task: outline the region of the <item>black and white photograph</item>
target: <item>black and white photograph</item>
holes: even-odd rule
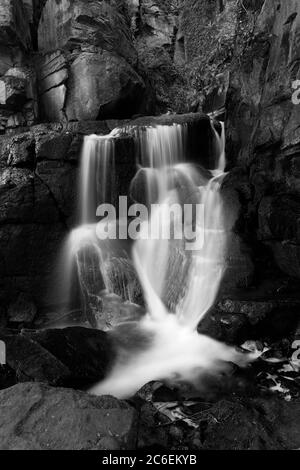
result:
[[[205,455],[236,451],[300,451],[300,0],[0,0],[0,459],[8,451],[30,451],[32,461],[44,451],[76,451],[73,464],[87,465],[90,457],[96,466],[120,465],[126,468],[163,465],[200,466]]]

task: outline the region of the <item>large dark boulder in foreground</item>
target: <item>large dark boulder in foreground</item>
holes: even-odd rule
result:
[[[137,416],[135,410],[126,403],[111,397],[94,397],[85,393],[61,388],[56,389],[40,384],[33,384],[28,383],[16,385],[12,388],[0,392],[1,414],[0,431],[0,450],[120,450],[133,449],[135,444],[137,428]]]
[[[77,327],[58,330],[24,331],[20,333],[7,330],[0,330],[0,339],[6,343],[7,365],[15,373],[17,382],[40,382],[54,386],[62,386],[78,388],[86,388],[103,379],[108,372],[113,362],[115,355],[112,343],[108,335],[101,331]]]

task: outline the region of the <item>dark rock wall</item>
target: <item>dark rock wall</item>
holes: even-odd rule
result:
[[[246,238],[261,251],[268,254],[268,260],[273,259],[282,272],[294,278],[300,278],[299,259],[299,180],[300,106],[291,100],[295,91],[293,85],[300,77],[300,3],[296,0],[258,0],[228,1],[209,0],[201,2],[186,0],[182,18],[182,30],[184,35],[189,83],[196,93],[199,106],[206,111],[227,112],[227,155],[231,168],[235,167],[231,182],[236,188],[243,203],[243,216],[240,227]]]

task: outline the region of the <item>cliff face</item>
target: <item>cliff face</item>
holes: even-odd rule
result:
[[[291,276],[300,277],[299,252],[299,180],[300,108],[296,90],[300,74],[300,3],[296,0],[284,0],[204,1],[186,0],[183,10],[181,25],[187,62],[186,71],[190,88],[196,94],[199,107],[208,112],[226,113],[227,123],[227,155],[238,179],[247,180],[248,190],[236,180],[231,183],[236,185],[244,205],[243,230],[252,242],[259,241],[267,248],[282,271]]]

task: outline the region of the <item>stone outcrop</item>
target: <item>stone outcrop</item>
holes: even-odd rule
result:
[[[94,397],[82,392],[59,388],[55,389],[41,384],[22,384],[0,392],[1,407],[2,411],[0,429],[0,450],[125,450],[134,449],[137,431],[137,415],[134,409],[125,402],[121,402],[111,397]]]
[[[299,238],[296,227],[299,216],[299,192],[297,162],[300,140],[299,128],[300,108],[292,100],[294,81],[300,77],[299,59],[300,17],[300,6],[298,1],[276,2],[265,1],[254,23],[252,37],[243,55],[243,60],[240,67],[235,64],[231,79],[231,97],[227,100],[230,112],[229,118],[232,142],[239,148],[238,164],[246,168],[250,175],[250,183],[254,191],[253,202],[249,208],[249,212],[253,217],[257,217],[257,239],[270,248],[276,263],[285,274],[299,278]]]
[[[32,330],[24,330],[20,333],[12,330],[0,330],[0,340],[6,343],[6,365],[14,375],[15,382],[39,382],[53,386],[60,386],[86,389],[103,379],[108,373],[113,364],[115,356],[115,349],[111,339],[105,332],[79,327],[74,327],[63,329],[53,329],[36,331]]]

